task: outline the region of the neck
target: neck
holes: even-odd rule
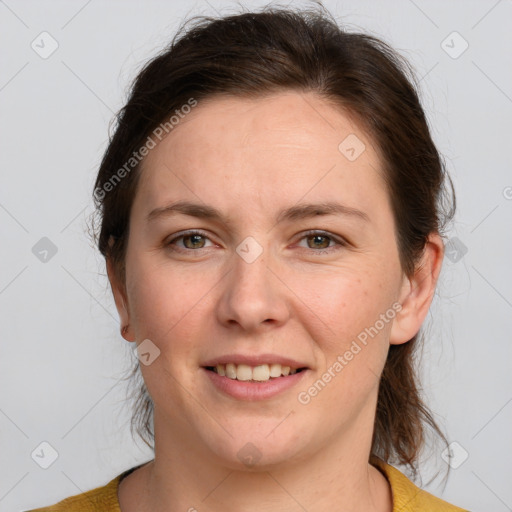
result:
[[[323,448],[292,463],[288,461],[268,467],[236,469],[220,464],[217,458],[205,454],[205,449],[194,439],[179,437],[177,430],[171,434],[158,427],[166,421],[159,421],[155,410],[155,459],[145,467],[144,485],[145,493],[144,505],[136,510],[186,510],[192,512],[199,510],[234,512],[241,510],[245,512],[279,510],[284,512],[302,510],[313,512],[332,510],[339,512],[392,512],[391,490],[385,476],[368,463],[372,433],[357,428],[360,422],[356,422],[335,440],[330,440]]]

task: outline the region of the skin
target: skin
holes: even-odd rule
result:
[[[418,332],[432,300],[443,257],[443,242],[437,234],[431,235],[415,275],[405,276],[400,265],[390,201],[382,176],[380,160],[371,140],[348,116],[313,93],[285,92],[258,99],[217,98],[201,102],[146,157],[138,190],[132,206],[126,260],[126,282],[119,281],[109,260],[106,265],[122,325],[129,325],[124,339],[138,344],[149,338],[161,352],[149,366],[141,365],[144,380],[155,405],[155,459],[124,479],[118,488],[122,512],[158,510],[245,511],[392,511],[392,497],[387,480],[369,461],[379,379],[391,344],[405,343]],[[309,369],[298,385],[272,398],[261,401],[235,400],[214,389],[201,366],[207,359],[233,352],[247,354],[274,353],[306,362]],[[397,302],[402,310],[306,405],[299,403],[297,394],[311,387],[364,330],[372,325]],[[366,213],[367,221],[351,215],[329,215],[276,223],[276,215],[283,207],[333,200]],[[227,223],[180,214],[147,221],[148,212],[177,200],[187,200],[216,207],[229,219]],[[349,161],[337,146],[350,134],[355,134],[367,147],[355,161]],[[246,237],[254,237],[264,252],[249,264],[235,250]],[[250,441],[258,448],[261,459],[249,468],[236,454]],[[200,229],[207,237],[178,239],[169,245],[173,238],[189,229]],[[308,230],[323,230],[322,238],[303,234]]]

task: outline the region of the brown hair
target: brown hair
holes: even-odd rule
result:
[[[428,234],[441,231],[454,212],[455,202],[446,200],[446,182],[452,187],[441,157],[434,144],[416,91],[418,87],[409,63],[382,41],[364,33],[350,33],[342,29],[323,7],[301,10],[291,10],[267,6],[260,11],[215,18],[201,16],[188,20],[165,50],[145,65],[134,81],[128,101],[117,116],[117,126],[102,160],[95,186],[94,199],[102,222],[97,244],[102,254],[113,262],[116,273],[124,283],[124,263],[130,212],[140,174],[140,164],[132,161],[133,169],[127,169],[126,164],[160,124],[168,121],[170,115],[188,103],[219,95],[258,97],[284,90],[315,93],[353,115],[370,136],[380,155],[385,179],[391,199],[401,264],[406,275],[411,275],[425,247]],[[418,385],[414,358],[419,340],[419,334],[405,344],[391,345],[380,383],[371,454],[384,460],[408,465],[416,476],[417,460],[425,441],[425,426],[429,426],[446,444],[446,439],[422,399]],[[154,439],[152,424],[153,404],[141,379],[138,360],[130,376],[138,378],[138,393],[132,421],[143,440],[151,447]],[[123,166],[125,171],[121,180],[113,180]],[[187,23],[193,23],[192,28],[185,30]]]

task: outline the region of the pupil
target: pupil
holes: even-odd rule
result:
[[[314,242],[315,243],[320,240],[322,239],[326,240],[327,237],[326,237],[322,235],[315,235],[313,236]],[[325,244],[324,242],[324,247],[321,248],[325,248]]]
[[[197,239],[203,238],[202,237],[202,235],[191,235],[188,237],[192,240],[192,244],[195,245],[201,241]]]

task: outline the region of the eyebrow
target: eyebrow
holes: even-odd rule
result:
[[[276,217],[276,222],[280,223],[284,221],[294,221],[318,216],[337,215],[353,217],[368,222],[370,221],[368,215],[363,211],[332,201],[325,202],[300,204],[281,210]],[[147,223],[159,218],[171,216],[178,213],[198,218],[208,219],[218,221],[229,225],[229,218],[217,209],[211,206],[187,201],[177,201],[151,211],[147,216]]]

